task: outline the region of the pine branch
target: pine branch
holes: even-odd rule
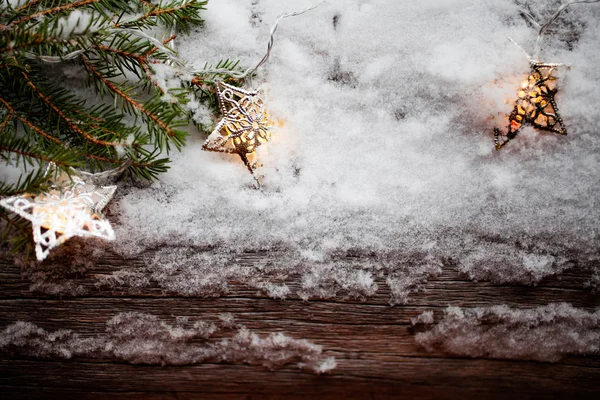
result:
[[[49,156],[45,156],[40,154],[23,150],[19,150],[18,148],[12,148],[5,146],[0,145],[0,151],[11,152],[23,157],[23,159],[34,158],[44,161],[48,162],[52,162],[58,165],[62,166],[66,166],[70,165],[66,162],[63,162],[58,159],[54,157]]]
[[[83,131],[78,125],[65,115],[65,112],[61,111],[49,98],[49,97],[43,94],[25,73],[26,72],[21,71],[21,74],[26,81],[29,86],[40,99],[45,103],[61,118],[62,118],[71,130],[79,134],[91,142],[98,145],[111,146],[117,146],[122,145],[121,143],[106,141],[97,139],[93,137],[89,134]]]
[[[23,249],[25,249],[26,258],[32,250],[33,234],[29,223],[31,222],[19,216],[13,214],[9,214],[0,208],[0,220],[6,221],[6,228],[2,230],[2,234],[1,235],[2,241],[11,243],[10,251],[15,254]]]
[[[101,0],[81,0],[74,3],[70,3],[63,5],[44,10],[40,12],[28,15],[19,19],[13,21],[7,26],[17,25],[33,20],[40,18],[49,14],[62,12],[71,10],[76,8],[85,6],[90,4],[99,2]]]
[[[45,138],[59,144],[63,143],[57,138],[46,132],[37,126],[26,118],[22,116],[4,99],[0,96],[0,104],[4,105],[8,111],[9,115],[15,115],[18,120],[25,126],[28,127]]]
[[[175,118],[180,117],[181,111],[176,109],[177,104],[170,104],[174,108],[169,110],[165,104],[160,99],[155,97],[143,104],[135,100],[129,93],[133,89],[121,86],[111,81],[106,75],[110,76],[114,75],[109,68],[104,68],[103,73],[92,64],[91,60],[81,57],[82,63],[99,84],[95,87],[102,97],[107,91],[112,95],[116,104],[119,99],[125,110],[131,114],[141,114],[145,121],[149,123],[149,129],[154,132],[159,147],[169,149],[168,141],[164,140],[163,132],[165,132],[178,148],[184,144],[185,132],[180,130],[174,129],[174,127],[186,125],[187,121],[176,121]],[[154,111],[162,110],[162,119]]]
[[[145,42],[139,40],[129,40],[130,43],[143,42],[139,45],[131,46],[127,46],[128,50],[123,50],[120,45],[125,45],[121,43],[111,43],[111,47],[101,44],[99,44],[95,47],[103,53],[106,59],[106,63],[119,69],[120,72],[124,74],[126,70],[134,73],[141,80],[149,79],[158,90],[165,95],[165,90],[157,84],[154,78],[151,64],[159,60],[164,57],[159,57],[154,59],[150,59],[151,55],[157,52],[158,47],[154,46],[150,46]],[[172,36],[162,42],[163,46],[176,38],[176,34]],[[113,57],[108,56],[112,53]]]
[[[205,9],[204,7],[208,1],[179,1],[175,0],[170,3],[165,5],[155,5],[146,13],[140,17],[134,20],[116,24],[115,27],[125,28],[129,27],[146,28],[150,28],[160,23],[169,28],[176,26],[186,32],[191,24],[200,24],[202,20],[199,15],[200,11]]]
[[[44,168],[38,168],[24,176],[20,176],[16,183],[8,184],[0,181],[0,196],[12,196],[27,192],[29,192],[31,187],[35,187],[40,188],[47,180]]]
[[[176,37],[171,35],[160,43],[143,30],[154,30],[159,26],[187,31],[191,25],[203,22],[200,15],[208,1],[196,0],[164,0],[157,4],[146,0],[30,0],[12,7],[7,1],[0,4],[0,161],[22,169],[23,173],[16,183],[0,182],[0,196],[38,192],[47,186],[44,164],[52,161],[60,170],[69,171],[74,167],[94,171],[117,167],[133,178],[151,180],[168,169],[170,160],[166,156],[173,146],[178,149],[184,145],[191,116],[184,106],[198,94],[199,100],[214,102],[214,95],[208,87],[217,79],[228,80],[227,68],[237,69],[237,63],[227,60],[217,63],[218,72],[196,76],[192,83],[183,79],[187,72],[180,70],[180,63],[173,60],[173,52],[165,46]],[[95,102],[86,101],[66,87],[59,68],[49,67],[56,64],[80,71],[99,96]],[[31,243],[31,231],[26,220],[0,209],[0,220],[4,221],[3,237],[10,233],[18,247]]]
[[[32,0],[15,9],[16,12],[20,12],[25,10],[26,8],[30,8],[38,4],[43,0]]]

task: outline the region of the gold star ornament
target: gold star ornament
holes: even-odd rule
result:
[[[270,139],[271,134],[269,129],[272,125],[258,91],[247,91],[222,82],[217,82],[217,96],[219,107],[223,117],[208,137],[203,146],[203,150],[233,154],[237,154],[260,186],[260,182],[254,175],[254,170],[260,165],[256,159],[256,149]]]
[[[523,81],[517,93],[518,98],[515,102],[515,106],[509,117],[507,133],[503,134],[500,129],[494,128],[494,138],[496,149],[498,150],[505,146],[508,142],[515,138],[523,125],[529,124],[538,129],[566,135],[567,131],[564,125],[554,98],[557,91],[556,82],[558,78],[553,75],[556,69],[561,64],[548,64],[536,62],[532,62],[530,72],[526,80]]]
[[[7,198],[0,200],[0,205],[26,219],[31,221],[35,246],[36,256],[39,261],[44,260],[52,250],[74,236],[89,237],[97,237],[109,240],[115,240],[115,234],[109,222],[102,216],[101,211],[112,197],[117,187],[113,186],[105,186],[97,187],[74,175],[70,176],[65,173],[59,175],[53,170],[48,191],[37,194],[24,194]]]

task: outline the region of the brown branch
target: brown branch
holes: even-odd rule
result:
[[[0,134],[2,134],[8,122],[9,121],[12,114],[12,113],[13,112],[9,111],[6,116],[2,123],[0,125]]]
[[[101,117],[95,116],[83,111],[77,110],[75,110],[74,113],[80,115],[84,115],[84,116],[92,121],[99,123],[105,122],[105,119]],[[103,131],[117,136],[121,136],[120,134],[116,132],[96,124],[90,124],[91,128],[98,129]],[[139,144],[133,143],[129,144],[121,144],[122,146],[139,147]]]
[[[144,57],[146,57],[152,54],[159,49],[155,45],[154,47],[143,54]],[[162,42],[163,45],[165,45],[172,41],[172,40],[176,39],[177,35],[175,34],[174,34]]]
[[[33,235],[31,231],[25,231],[22,226],[21,226],[17,223],[11,218],[10,218],[8,213],[4,214],[5,213],[0,213],[0,217],[4,218],[7,222],[9,224],[14,226],[15,227],[24,235],[31,238]],[[14,196],[25,192],[21,191],[19,192],[15,192],[10,195]]]
[[[141,55],[117,49],[112,48],[104,45],[98,45],[97,48],[104,51],[113,53],[119,55],[123,57],[127,57],[132,58],[138,61],[140,65],[144,72],[153,83],[161,92],[163,94],[165,93],[163,89],[153,80],[153,76],[148,66],[147,55],[158,48],[155,47],[148,52]]]
[[[24,9],[35,5],[41,1],[42,0],[33,0],[29,2],[28,2],[17,8],[13,11],[19,12]]]
[[[83,115],[93,121],[98,122],[104,122],[105,120],[106,119],[96,116],[94,116],[83,111],[77,110],[72,111],[76,114]]]
[[[0,50],[0,54],[10,51],[14,51],[16,49],[20,49],[37,45],[47,43],[48,41],[40,37],[40,38],[28,43],[22,44],[24,45],[12,47],[9,45],[1,49]]]
[[[123,163],[119,160],[117,160],[105,157],[95,155],[91,154],[86,154],[86,157],[97,160],[111,163],[116,164],[121,164]]]
[[[188,3],[181,5],[181,6],[163,9],[160,9],[154,10],[139,18],[139,19],[143,19],[157,16],[163,14],[173,12],[173,11],[188,8],[193,3]]]
[[[210,86],[204,83],[199,77],[195,76],[196,77],[192,78],[191,83],[194,86],[198,86],[199,89],[204,91],[205,92],[218,93],[213,85]]]
[[[82,130],[63,113],[55,104],[51,102],[49,98],[42,93],[34,84],[29,78],[22,70],[21,74],[35,93],[55,112],[65,121],[71,130],[81,135],[91,142],[98,145],[115,146],[119,146],[123,144],[114,142],[110,142],[102,140],[97,139]]]
[[[182,5],[170,8],[166,8],[162,9],[161,8],[155,9],[142,16],[135,20],[131,21],[127,21],[125,24],[129,24],[133,22],[137,22],[142,21],[146,19],[158,16],[162,14],[170,13],[179,10],[185,9],[194,4],[190,2]],[[119,27],[124,24],[120,24],[115,24],[115,27]]]
[[[164,130],[168,135],[172,137],[176,136],[174,132],[168,127],[168,125],[157,116],[148,110],[140,103],[136,101],[129,96],[120,89],[112,82],[101,75],[99,71],[94,68],[88,60],[81,56],[82,61],[88,69],[112,91],[134,107],[140,111],[145,114]]]
[[[59,165],[68,166],[68,163],[62,161],[58,161],[52,158],[48,157],[38,154],[20,150],[3,146],[0,146],[0,151],[6,151],[18,154],[24,156],[30,157],[38,159],[45,161],[52,162]]]
[[[154,77],[154,75],[153,75],[148,67],[147,63],[141,63],[141,66],[145,73],[151,81],[156,88],[164,95],[165,93],[164,89],[159,85],[157,81],[153,79]]]
[[[124,51],[119,49],[115,49],[104,45],[98,45],[97,48],[104,51],[109,52],[125,57],[129,57],[134,59],[138,61],[140,65],[144,72],[154,85],[162,94],[166,94],[165,93],[164,89],[153,79],[154,77],[150,70],[148,66],[148,57],[159,49],[155,46],[149,50],[140,55],[133,53]],[[166,44],[175,39],[178,36],[174,34],[161,43]]]
[[[97,45],[96,48],[109,52],[120,55],[124,57],[130,57],[135,59],[141,62],[147,62],[147,57],[159,49],[155,46],[145,52],[141,54],[137,54],[129,52],[103,45]],[[166,45],[178,36],[174,34],[162,42],[163,45]]]
[[[0,102],[8,109],[10,113],[12,113],[17,116],[17,117],[23,124],[28,126],[32,129],[37,133],[40,134],[50,140],[56,143],[61,144],[63,143],[57,138],[47,133],[26,119],[21,116],[19,116],[15,109],[5,100],[2,98],[0,98]]]
[[[85,156],[87,156],[87,157],[101,161],[107,162],[109,163],[122,165],[126,164],[129,160],[122,161],[122,160],[113,159],[105,157],[90,154]],[[153,165],[150,163],[138,163],[132,162],[130,166],[146,168],[146,167],[150,167]]]
[[[71,39],[66,40],[61,38],[53,37],[44,37],[38,34],[32,34],[29,32],[26,33],[34,40],[28,43],[23,43],[17,46],[13,46],[9,45],[1,49],[0,50],[0,54],[9,51],[13,52],[16,50],[26,49],[26,48],[35,46],[40,44],[53,43],[68,43],[75,46],[77,42]]]
[[[119,55],[124,57],[128,57],[133,58],[141,62],[141,61],[145,61],[145,57],[144,55],[140,55],[122,50],[109,47],[110,46],[102,45],[101,45],[94,46],[101,50]]]
[[[48,9],[42,11],[34,14],[28,15],[20,19],[13,21],[8,25],[15,25],[49,14],[66,10],[79,7],[98,2],[99,0],[82,0],[77,2],[55,7]]]

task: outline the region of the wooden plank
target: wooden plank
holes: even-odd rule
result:
[[[409,295],[409,304],[414,306],[433,307],[452,305],[466,307],[488,306],[492,304],[506,304],[510,306],[529,308],[555,302],[567,302],[577,307],[591,310],[600,304],[600,292],[595,292],[584,286],[583,277],[586,271],[580,271],[579,275],[571,274],[571,278],[547,280],[536,286],[508,285],[501,285],[484,282],[474,282],[467,280],[456,270],[446,269],[440,276],[430,278],[423,286],[423,290]],[[94,279],[97,274],[110,274],[105,265],[99,269],[89,269],[83,276],[69,277],[81,290],[81,294],[61,294],[61,297],[163,297],[169,298],[185,296],[156,287],[131,288],[126,286],[116,288],[98,287],[98,281]],[[0,299],[22,298],[39,299],[57,297],[52,295],[30,290],[31,282],[23,276],[18,268],[5,259],[0,265],[0,274],[5,278],[0,281]],[[342,295],[330,300],[334,302],[385,305],[389,303],[391,293],[383,278],[375,279],[380,289],[364,301],[353,299],[347,299]],[[220,296],[228,298],[245,298],[252,299],[269,297],[257,289],[233,281],[228,283],[229,289]],[[300,282],[291,280],[285,283],[291,289],[286,301],[301,299],[297,294],[301,289]],[[126,268],[124,264],[110,266],[112,270]],[[121,259],[121,263],[129,262]]]
[[[554,302],[567,302],[590,312],[600,305],[600,295],[583,286],[591,273],[586,269],[573,269],[545,279],[536,286],[504,285],[470,281],[449,263],[439,276],[431,277],[424,285],[424,291],[412,294],[408,305],[389,307],[390,291],[383,278],[378,278],[379,291],[363,301],[341,297],[303,301],[297,294],[301,283],[294,277],[287,283],[292,293],[287,300],[273,300],[256,289],[235,281],[229,282],[229,291],[217,298],[187,297],[155,287],[130,288],[126,287],[110,288],[97,286],[97,275],[143,266],[143,259],[125,260],[113,253],[99,263],[80,270],[63,269],[56,272],[55,279],[69,281],[81,287],[79,294],[58,296],[30,290],[31,282],[6,254],[0,254],[0,330],[17,321],[29,321],[49,331],[70,329],[84,337],[104,335],[107,320],[119,313],[138,312],[153,315],[171,323],[180,315],[191,319],[218,322],[224,313],[232,314],[238,323],[259,334],[283,332],[293,338],[306,339],[323,347],[325,356],[335,356],[338,366],[328,374],[320,376],[289,366],[271,372],[263,366],[210,364],[171,366],[130,365],[121,360],[89,355],[68,359],[33,359],[23,354],[0,354],[0,393],[8,398],[145,398],[235,398],[270,399],[339,398],[352,399],[375,398],[505,398],[509,393],[524,398],[597,398],[600,394],[600,356],[568,356],[556,364],[530,361],[473,359],[450,357],[440,351],[427,352],[416,344],[411,319],[430,309],[438,319],[448,305],[471,307],[505,304],[518,308],[532,308]],[[273,254],[251,253],[243,260],[250,267],[253,262],[264,263]],[[215,334],[218,339],[228,334]]]
[[[179,392],[200,394],[227,395],[230,399],[243,394],[258,398],[327,398],[331,397],[364,398],[372,393],[374,398],[450,398],[463,397],[506,398],[506,393],[518,393],[520,398],[591,398],[599,393],[597,382],[600,377],[599,369],[551,364],[457,359],[424,359],[402,358],[392,362],[378,362],[358,363],[354,361],[341,362],[336,373],[318,376],[288,368],[274,372],[253,366],[205,365],[178,367],[157,367],[108,363],[92,363],[70,362],[59,363],[22,360],[0,361],[0,385],[7,385],[14,388],[34,386],[40,388],[87,390],[103,393],[136,392],[167,394]]]
[[[396,307],[343,303],[289,301],[263,299],[214,299],[106,298],[100,299],[87,298],[60,300],[39,300],[29,299],[0,301],[0,329],[17,320],[31,322],[50,332],[62,329],[70,329],[83,336],[103,335],[106,329],[106,321],[118,313],[133,312],[147,313],[172,324],[178,316],[189,317],[189,324],[199,320],[219,323],[222,314],[227,313],[234,315],[236,323],[244,326],[256,333],[282,332],[291,337],[305,339],[322,346],[326,355],[336,354],[343,359],[392,361],[396,358],[409,357],[443,357],[444,353],[437,351],[428,352],[418,346],[414,339],[415,332],[410,321],[422,311],[421,307]],[[600,355],[587,357],[571,357],[567,363],[600,368]],[[441,314],[442,309],[436,309],[436,314]]]

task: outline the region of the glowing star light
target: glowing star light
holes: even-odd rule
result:
[[[97,187],[87,183],[77,176],[69,176],[63,173],[57,177],[50,179],[51,186],[47,191],[39,194],[25,194],[0,200],[0,205],[28,220],[32,223],[36,254],[38,261],[44,260],[52,249],[60,245],[70,238],[76,236],[87,237],[91,236],[111,240],[115,239],[114,232],[109,222],[103,218],[101,211],[110,200],[116,190],[116,186]]]
[[[271,134],[269,130],[271,123],[269,119],[262,100],[259,95],[259,91],[247,91],[218,81],[216,86],[219,106],[223,117],[209,136],[203,146],[204,150],[238,155],[242,160],[252,175],[259,164],[255,159],[256,149],[269,140]],[[256,177],[256,181],[260,184]]]
[[[508,131],[505,136],[498,127],[494,129],[494,138],[496,149],[499,150],[516,137],[519,131],[524,124],[529,124],[538,129],[544,130],[566,135],[567,131],[560,116],[554,97],[557,91],[556,84],[557,79],[553,74],[556,68],[559,64],[547,64],[536,62],[531,62],[531,70],[527,80],[523,82],[517,94],[518,98],[515,103],[515,106],[509,117]],[[504,141],[500,143],[500,136],[504,136]]]

